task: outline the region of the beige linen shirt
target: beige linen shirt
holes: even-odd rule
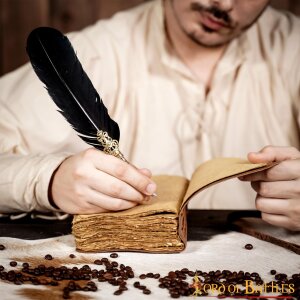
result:
[[[86,71],[102,97],[111,115],[119,124],[121,131],[120,147],[128,160],[137,166],[149,168],[155,174],[175,174],[190,178],[197,165],[214,157],[245,157],[249,151],[256,151],[267,145],[294,146],[299,148],[300,34],[300,20],[290,14],[267,9],[256,24],[241,36],[231,42],[216,69],[210,92],[206,96],[204,84],[197,82],[190,70],[173,54],[164,31],[162,1],[157,0],[115,15],[112,19],[101,21],[79,32],[71,34],[72,43]],[[46,195],[51,174],[68,155],[88,148],[57,111],[54,104],[32,70],[29,64],[3,77],[0,82],[0,212],[9,212],[39,210],[44,211],[53,210]],[[200,193],[199,198],[190,203],[191,208],[254,208],[255,194],[248,183],[231,180]]]

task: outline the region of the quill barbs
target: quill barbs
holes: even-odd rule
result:
[[[68,38],[59,31],[53,28],[45,27],[41,27],[33,30],[28,37],[26,49],[35,72],[39,78],[45,85],[50,96],[58,107],[60,112],[75,130],[80,138],[90,145],[109,154],[116,156],[126,161],[119,149],[120,130],[118,125],[115,121],[111,119],[106,108],[88,76],[83,69],[81,64]]]

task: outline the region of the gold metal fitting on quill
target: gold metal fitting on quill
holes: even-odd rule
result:
[[[99,142],[103,147],[103,151],[107,154],[109,154],[121,159],[122,160],[126,162],[128,162],[125,158],[124,156],[119,149],[119,142],[116,140],[111,138],[106,131],[105,131],[99,130],[101,131],[97,131],[97,139]]]

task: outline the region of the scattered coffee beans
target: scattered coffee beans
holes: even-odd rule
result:
[[[204,297],[209,295],[209,291],[198,288],[205,284],[214,285],[216,291],[221,286],[228,287],[238,285],[239,289],[232,291],[226,289],[217,295],[218,298],[234,297],[243,297],[247,296],[245,292],[246,281],[252,281],[254,285],[267,286],[267,292],[271,292],[270,287],[278,285],[280,289],[281,296],[290,299],[300,299],[300,273],[289,276],[284,273],[279,273],[275,270],[271,270],[270,274],[274,276],[274,280],[269,282],[264,282],[260,275],[256,272],[220,270],[213,271],[189,270],[187,267],[180,270],[170,270],[165,277],[157,273],[150,272],[145,274],[135,275],[132,267],[112,261],[105,258],[94,260],[94,264],[99,265],[101,269],[95,269],[93,265],[85,265],[80,268],[76,266],[72,267],[62,266],[58,267],[41,264],[34,266],[26,262],[22,263],[21,270],[7,270],[2,266],[0,266],[0,280],[17,285],[27,284],[38,285],[57,286],[61,286],[61,297],[64,299],[71,299],[73,291],[88,291],[96,292],[98,288],[95,282],[106,282],[111,285],[117,287],[113,295],[120,295],[128,290],[127,281],[130,278],[135,278],[157,280],[158,287],[166,290],[171,298],[177,298],[194,295]],[[151,290],[146,286],[141,284],[140,281],[134,281],[133,286],[145,295],[151,294]],[[259,290],[251,294],[251,299],[262,298]],[[286,287],[293,283],[294,288],[293,292],[288,291]],[[16,261],[11,261],[10,266],[15,267],[18,265]],[[45,259],[52,260],[52,255],[46,254]]]

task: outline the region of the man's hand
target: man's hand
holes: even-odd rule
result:
[[[49,188],[52,195],[53,202],[63,211],[71,214],[87,214],[122,210],[130,208],[149,199],[156,189],[155,183],[150,179],[151,175],[150,171],[146,169],[137,169],[133,166],[113,156],[105,154],[98,150],[91,148],[68,158],[62,163],[54,174],[52,185]]]
[[[239,179],[246,181],[251,181],[251,186],[257,193],[256,204],[256,208],[262,212],[262,219],[271,224],[289,229],[289,230],[298,231],[300,230],[300,153],[296,148],[290,147],[279,147],[267,146],[257,153],[253,152],[248,154],[248,160],[253,163],[270,162],[279,162],[279,164],[267,170],[258,173],[245,176]]]

